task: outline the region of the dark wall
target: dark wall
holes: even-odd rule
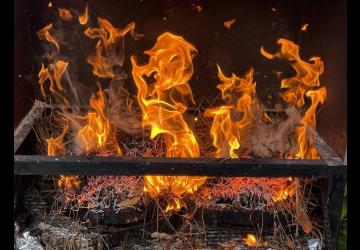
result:
[[[14,73],[13,77],[14,85],[14,126],[16,127],[31,107],[34,97],[34,85],[32,59],[32,52],[30,40],[29,19],[29,5],[30,1],[22,0],[16,0],[14,3],[14,23],[15,27],[14,34]]]
[[[325,61],[325,70],[320,83],[328,89],[328,98],[319,116],[318,130],[340,155],[345,148],[346,132],[346,0],[310,1],[273,1],[253,0],[249,1],[209,0],[204,1],[186,0],[128,0],[106,1],[88,0],[92,26],[96,26],[96,17],[104,17],[117,27],[124,27],[128,22],[136,21],[136,31],[145,35],[139,42],[126,38],[125,53],[125,67],[130,70],[129,56],[135,54],[140,61],[148,59],[142,54],[144,50],[151,48],[160,34],[167,31],[180,35],[195,45],[199,52],[194,61],[195,72],[190,82],[195,99],[199,101],[205,97],[209,101],[214,100],[219,93],[215,86],[219,83],[217,78],[216,63],[221,66],[225,74],[235,73],[242,76],[251,66],[255,69],[255,79],[257,83],[257,91],[260,98],[271,107],[276,103],[281,101],[278,96],[280,81],[276,77],[273,70],[283,70],[286,76],[294,73],[288,65],[270,61],[264,58],[258,51],[262,45],[269,51],[275,52],[278,48],[276,42],[280,38],[286,38],[300,44],[302,59],[308,59],[312,56],[320,56]],[[53,1],[53,8],[47,8],[48,1],[39,1],[31,1],[29,8],[32,15],[30,19],[30,32],[32,36],[32,47],[37,48],[38,44],[34,32],[56,19],[57,13],[56,7],[64,7],[82,12],[87,2],[63,0]],[[96,82],[92,75],[90,65],[77,63],[79,80],[83,82]],[[236,20],[231,29],[225,29],[223,22],[235,18]],[[133,94],[137,93],[130,79],[127,86]],[[309,24],[307,32],[300,32],[300,27],[305,23]],[[15,60],[16,67],[25,67],[24,62]],[[200,5],[203,10],[199,13],[193,9],[194,5]],[[23,51],[22,43],[16,40],[16,48]],[[29,54],[22,52],[23,59],[28,59]],[[28,98],[30,92],[24,92],[24,97]],[[35,62],[36,71],[41,67]],[[81,46],[78,51],[85,50],[85,46]],[[19,11],[25,12],[21,6]],[[83,34],[80,29],[79,36]],[[16,4],[23,0],[17,0]],[[22,95],[19,91],[16,95]]]

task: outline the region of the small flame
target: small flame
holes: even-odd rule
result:
[[[52,2],[49,2],[48,4],[48,8],[51,8],[52,6]]]
[[[73,17],[70,11],[71,10],[60,8],[58,8],[59,15],[61,19],[66,21],[70,21]]]
[[[50,29],[52,29],[52,23],[50,23],[42,29],[40,30],[36,33],[41,41],[42,40],[46,39],[45,40],[51,43],[56,46],[57,51],[61,50],[60,49],[59,45],[57,41],[50,33]]]
[[[168,212],[173,210],[175,211],[179,211],[181,209],[181,205],[180,200],[175,198],[173,202],[167,205],[166,210],[165,208],[165,212]]]
[[[224,23],[224,27],[228,28],[226,29],[231,29],[232,26],[236,20],[237,19],[232,19],[228,21],[225,21]]]
[[[310,24],[305,24],[301,27],[301,31],[306,31],[309,25]]]
[[[253,107],[257,104],[256,93],[255,89],[256,85],[253,81],[254,70],[252,69],[242,78],[238,77],[234,74],[230,77],[226,77],[222,72],[220,67],[218,66],[218,77],[223,83],[218,85],[217,88],[221,90],[222,94],[222,98],[226,101],[228,105],[218,107],[213,109],[209,109],[205,111],[205,116],[213,117],[213,121],[210,132],[213,138],[213,145],[217,148],[216,157],[220,158],[227,157],[236,158],[238,157],[234,151],[240,147],[241,135],[242,131],[254,122],[254,118],[252,112]],[[238,112],[242,114],[242,119],[238,121],[234,121],[231,113]]]
[[[244,243],[250,247],[256,247],[260,246],[260,244],[257,240],[255,235],[251,234],[247,234],[246,238],[244,238]]]
[[[68,101],[64,95],[65,91],[61,83],[61,81],[67,69],[68,63],[64,61],[60,60],[59,60],[54,63],[55,64],[50,64],[48,68],[46,68],[42,63],[42,66],[40,70],[38,75],[39,79],[39,83],[42,95],[45,99],[46,95],[44,87],[45,82],[49,81],[50,82],[50,86],[49,88],[51,93],[62,101],[64,105],[69,105]]]
[[[285,186],[281,187],[281,188],[273,198],[272,196],[272,200],[275,202],[280,202],[286,200],[286,199],[294,197],[295,193],[295,186],[293,185],[288,185],[290,186]],[[293,184],[296,182],[292,182]]]
[[[85,25],[88,21],[89,16],[88,15],[88,6],[86,6],[84,14],[78,17],[79,22],[81,25]]]
[[[117,65],[119,66],[123,66],[124,58],[124,36],[130,32],[132,36],[137,40],[141,35],[135,33],[135,23],[133,22],[129,24],[123,29],[117,29],[108,21],[106,19],[98,18],[98,23],[100,28],[89,28],[84,31],[85,35],[92,39],[99,39],[96,48],[96,53],[89,56],[87,60],[89,64],[93,65],[93,74],[101,78],[114,78],[115,76],[113,71],[113,67]],[[116,46],[120,47],[120,53],[116,52],[118,49]]]
[[[95,111],[89,111],[86,117],[85,117],[88,121],[86,125],[82,128],[78,132],[77,136],[84,145],[87,152],[91,151],[95,149],[99,149],[104,146],[108,141],[110,135],[111,127],[110,122],[106,114],[106,97],[104,92],[100,89],[95,97],[91,97],[89,105],[89,109],[93,109]],[[118,155],[121,155],[121,152],[117,144],[115,145]]]
[[[74,189],[79,187],[81,183],[80,179],[79,181],[75,176],[68,176],[60,175],[60,177],[57,181],[57,183],[58,187],[68,189]]]
[[[59,188],[61,189],[64,194],[66,202],[69,203],[73,201],[75,197],[75,192],[80,186],[81,182],[78,177],[74,176],[68,176],[60,175],[60,176],[56,183]]]
[[[134,56],[131,57],[133,78],[138,90],[137,98],[143,113],[143,117],[142,126],[151,126],[151,137],[152,139],[159,135],[163,135],[166,141],[167,150],[166,157],[199,157],[199,147],[194,135],[183,118],[183,114],[187,108],[183,101],[186,96],[193,102],[192,93],[188,82],[193,73],[193,67],[192,60],[193,54],[197,52],[194,46],[181,37],[168,33],[164,33],[158,37],[156,44],[153,48],[145,52],[150,56],[149,63],[143,66],[138,65]],[[194,193],[205,181],[207,177],[169,176],[145,176],[145,190],[152,196],[157,196],[162,191],[168,190],[175,195],[174,203],[170,203],[167,210],[174,209],[180,209],[180,196]],[[149,87],[144,76],[149,76],[153,74],[155,82]]]
[[[64,155],[65,151],[65,147],[63,141],[65,135],[69,128],[67,123],[66,123],[61,134],[58,137],[54,138],[50,137],[49,139],[46,139],[47,145],[47,155],[50,156]]]

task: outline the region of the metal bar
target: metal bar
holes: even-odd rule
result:
[[[332,166],[340,165],[344,165],[343,161],[341,159],[325,141],[317,132],[317,131],[312,128],[309,126],[307,129],[309,133],[308,132],[308,136],[311,136],[314,140],[314,146],[318,152],[321,158],[321,159],[325,161],[327,165]]]
[[[123,175],[130,176],[153,175],[164,175],[177,176],[181,175],[196,176],[223,176],[282,177],[292,176],[295,177],[327,177],[346,173],[346,169],[343,165],[337,166],[327,166],[325,162],[321,160],[298,160],[276,159],[231,159],[187,158],[134,158],[112,157],[101,157],[97,156],[89,157],[84,157],[66,156],[58,157],[38,155],[14,155],[14,175],[61,175]]]
[[[338,240],[339,232],[341,224],[341,219],[343,199],[344,198],[345,184],[346,174],[342,174],[340,175],[334,175],[330,177],[329,181],[328,200],[327,205],[331,236],[331,244],[334,250],[336,249]]]
[[[14,132],[14,154],[15,154],[31,130],[34,124],[34,122],[42,113],[46,107],[47,105],[46,103],[36,100],[35,101],[31,109],[24,118],[18,126]]]

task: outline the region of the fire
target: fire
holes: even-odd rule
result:
[[[36,33],[41,41],[42,40],[46,39],[45,40],[51,43],[56,47],[57,51],[61,50],[60,49],[59,45],[56,39],[51,35],[49,31],[52,29],[52,23],[50,23],[42,29],[40,30]]]
[[[274,197],[272,197],[272,200],[275,202],[280,202],[286,200],[286,199],[294,197],[296,188],[295,185],[295,181],[291,180],[289,181],[289,185],[285,185],[280,188],[280,189]]]
[[[78,17],[79,22],[81,25],[85,25],[88,21],[89,16],[88,15],[88,6],[86,6],[84,14]]]
[[[65,198],[67,202],[71,202],[73,199],[75,195],[75,190],[79,188],[81,183],[81,181],[75,176],[68,176],[60,175],[59,179],[57,181],[57,185],[63,192],[65,196]]]
[[[73,17],[70,11],[66,9],[60,8],[58,8],[58,10],[60,18],[66,21],[70,21]]]
[[[130,32],[132,36],[137,40],[141,35],[135,33],[135,23],[133,22],[129,24],[123,29],[117,29],[108,21],[106,19],[98,18],[99,28],[89,28],[84,31],[85,35],[92,39],[98,39],[96,46],[96,53],[89,56],[87,60],[89,64],[93,65],[93,74],[101,78],[114,78],[115,76],[113,69],[114,66],[123,66],[124,58],[124,36]],[[120,48],[120,52],[116,51]]]
[[[137,98],[143,114],[142,126],[151,126],[151,137],[152,139],[159,135],[163,135],[166,141],[166,157],[199,157],[199,147],[195,137],[185,121],[182,114],[186,111],[187,107],[184,103],[184,98],[187,97],[193,102],[192,92],[188,83],[193,73],[192,57],[197,51],[195,47],[183,38],[167,32],[159,36],[156,43],[153,48],[144,53],[150,56],[148,64],[142,66],[138,65],[134,56],[131,57],[133,78],[138,90]],[[163,191],[169,191],[179,200],[181,196],[194,193],[205,181],[207,177],[169,176],[145,176],[145,186],[144,190],[151,196],[157,196]],[[145,77],[150,77],[151,75],[154,79],[152,83],[148,85]],[[176,203],[173,209],[170,204],[167,210],[181,208]]]
[[[236,20],[237,19],[232,19],[228,21],[225,21],[224,23],[224,27],[228,28],[226,29],[231,29],[232,26]]]
[[[60,175],[60,177],[57,182],[58,187],[67,189],[71,189],[78,188],[80,186],[81,182],[74,176],[68,176]]]
[[[254,118],[252,113],[254,108],[257,104],[256,93],[255,89],[256,85],[253,81],[254,70],[251,68],[244,78],[237,77],[234,73],[231,77],[226,77],[222,72],[220,67],[218,66],[218,77],[223,82],[216,87],[222,91],[222,98],[229,104],[212,109],[205,110],[205,116],[213,117],[213,121],[210,132],[213,138],[213,145],[217,148],[216,155],[217,158],[222,158],[227,157],[236,158],[238,157],[234,151],[240,147],[241,135],[242,131],[254,122]],[[242,114],[242,118],[238,121],[234,121],[233,114],[236,112]]]
[[[247,234],[246,238],[244,238],[244,243],[250,247],[259,247],[261,245],[257,240],[255,236],[256,235],[251,234]]]
[[[310,97],[312,103],[301,120],[300,125],[295,131],[296,136],[299,147],[299,150],[296,155],[296,158],[318,159],[319,157],[317,152],[313,145],[313,139],[308,139],[307,132],[307,127],[316,128],[316,109],[319,103],[323,104],[326,97],[326,89],[323,87],[316,89],[315,88],[320,86],[319,76],[324,72],[324,62],[318,57],[312,57],[309,61],[310,63],[303,61],[300,57],[299,50],[299,46],[288,40],[284,39],[279,39],[277,43],[281,45],[280,51],[273,55],[267,52],[262,47],[260,51],[266,58],[271,59],[277,58],[286,59],[292,62],[292,66],[296,73],[296,75],[292,77],[281,80],[281,88],[287,89],[281,95],[285,102],[298,108],[301,108],[305,103],[304,96]]]
[[[320,158],[316,150],[313,146],[314,142],[312,137],[307,138],[307,128],[308,126],[314,129],[316,128],[316,109],[319,103],[323,104],[325,100],[326,96],[326,88],[323,87],[315,91],[307,91],[306,96],[311,98],[311,104],[310,106],[301,120],[301,126],[296,129],[296,133],[298,140],[298,142],[301,150],[297,153],[297,157],[303,159],[303,158],[314,159],[318,159]]]
[[[61,79],[62,79],[67,69],[68,63],[64,61],[60,60],[59,60],[54,63],[50,64],[48,68],[46,68],[42,63],[42,66],[40,70],[38,75],[39,79],[39,83],[42,95],[45,99],[46,96],[44,86],[45,82],[49,81],[50,82],[50,86],[49,88],[51,93],[62,101],[63,103],[64,104],[69,105],[68,101],[65,96],[65,91],[61,83]]]
[[[65,147],[63,141],[64,137],[67,132],[69,128],[67,123],[66,123],[61,134],[58,137],[54,138],[50,137],[49,139],[46,139],[47,143],[47,152],[48,156],[64,155],[65,151]]]
[[[77,137],[82,143],[84,147],[86,152],[90,152],[90,151],[104,147],[109,140],[110,139],[111,125],[106,113],[106,97],[104,92],[100,88],[95,97],[90,98],[89,109],[94,110],[88,112],[86,118],[88,122],[84,127],[79,130]],[[115,148],[117,152],[117,155],[122,155],[121,150],[116,143]]]

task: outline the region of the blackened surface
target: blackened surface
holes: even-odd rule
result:
[[[133,41],[129,36],[125,40],[125,68],[130,72],[129,55],[135,55],[141,63],[147,63],[147,57],[143,55],[143,51],[151,48],[160,34],[169,31],[182,36],[195,45],[199,52],[194,61],[195,71],[190,82],[195,98],[198,102],[205,96],[211,103],[220,92],[215,88],[218,82],[215,64],[219,64],[227,76],[233,72],[242,76],[250,67],[254,67],[258,95],[270,108],[276,103],[281,101],[277,93],[280,91],[280,80],[276,77],[274,70],[284,71],[283,77],[290,77],[294,72],[288,64],[265,59],[259,52],[261,45],[272,53],[278,49],[276,42],[279,38],[286,38],[300,44],[302,59],[307,60],[312,56],[321,56],[325,63],[325,71],[320,81],[328,90],[328,98],[318,120],[318,131],[339,155],[343,156],[346,140],[346,0],[312,1],[308,0],[298,1],[229,1],[163,0],[101,1],[89,0],[90,23],[92,27],[96,26],[96,17],[107,18],[115,27],[123,27],[131,21],[136,21],[136,31],[145,35],[140,41]],[[38,53],[43,53],[34,34],[39,29],[51,22],[57,23],[57,7],[65,7],[82,14],[87,1],[52,1],[54,7],[48,8],[48,1],[38,0],[32,2],[30,23],[33,45]],[[79,80],[87,85],[95,85],[97,79],[90,74],[92,68],[86,62],[86,55],[94,50],[96,40],[78,43],[71,51],[80,51],[76,58],[83,60],[73,64]],[[223,21],[237,19],[229,31],[223,25]],[[130,78],[127,83],[132,95],[137,92]],[[300,27],[305,23],[309,24],[307,32],[300,32]],[[75,37],[81,37],[85,27],[80,27]],[[199,13],[193,8],[199,4],[203,9]],[[36,72],[40,67],[39,60],[36,65]]]
[[[103,157],[98,156],[88,157],[65,156],[53,157],[38,155],[14,155],[14,175],[85,175],[89,176],[94,175],[124,175],[128,176],[155,175],[164,175],[179,176],[183,175],[194,176],[238,176],[261,177],[327,177],[333,175],[346,175],[346,167],[340,165],[328,166],[323,160],[298,160],[276,159],[225,159],[203,158],[137,158]]]

